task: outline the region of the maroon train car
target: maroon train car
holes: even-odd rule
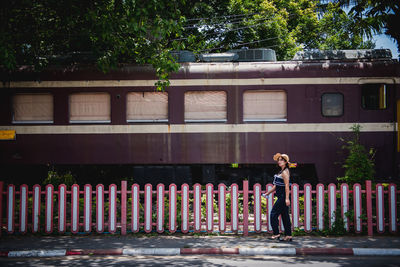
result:
[[[361,142],[367,147],[376,148],[375,163],[377,179],[397,180],[399,173],[399,139],[398,124],[400,108],[400,63],[388,57],[367,57],[341,58],[327,58],[302,59],[280,62],[202,62],[182,63],[179,72],[172,74],[169,87],[163,92],[155,91],[156,76],[149,66],[123,66],[104,75],[93,66],[52,66],[39,73],[22,68],[13,74],[2,72],[3,87],[0,92],[0,129],[4,140],[0,140],[0,165],[9,168],[20,168],[24,166],[63,165],[117,165],[132,166],[132,172],[144,182],[154,182],[154,170],[174,168],[176,177],[179,167],[184,170],[181,174],[181,182],[203,182],[234,181],[245,178],[263,182],[273,175],[273,156],[276,152],[287,153],[298,166],[293,172],[298,182],[310,181],[332,182],[344,172],[339,162],[343,162],[345,155],[339,153],[343,144],[338,138],[351,138],[351,125],[361,124]],[[169,176],[162,182],[177,182]]]

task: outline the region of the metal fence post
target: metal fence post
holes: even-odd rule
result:
[[[248,217],[249,213],[248,206],[248,180],[244,180],[243,183],[243,230],[244,236],[248,236]]]
[[[126,214],[127,208],[126,210],[127,204],[127,181],[121,181],[121,233],[122,235],[126,235],[127,226],[126,223],[127,221]]]
[[[367,180],[366,183],[366,199],[367,217],[367,222],[368,232],[368,236],[372,236],[373,234],[372,215],[372,185],[370,180]]]

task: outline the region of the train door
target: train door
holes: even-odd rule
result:
[[[400,99],[398,99],[397,102],[397,124],[396,128],[397,136],[397,152],[400,152],[400,128],[399,130],[400,124]]]
[[[398,178],[400,177],[400,134],[400,99],[397,99],[396,104],[396,122],[395,129],[397,137],[397,147],[395,151],[396,151],[394,155],[395,171],[395,177]],[[397,91],[396,94],[397,96]]]

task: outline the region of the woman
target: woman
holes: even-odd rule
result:
[[[289,166],[289,156],[285,154],[276,153],[273,158],[278,164],[281,169],[279,173],[274,176],[273,187],[265,194],[262,195],[267,198],[268,198],[271,193],[275,191],[278,198],[273,207],[271,211],[270,217],[270,221],[273,231],[273,236],[269,239],[277,240],[281,240],[280,238],[278,218],[280,214],[284,225],[285,233],[285,237],[282,241],[292,241],[291,224],[289,214],[289,209],[290,201],[289,197],[290,189],[289,177],[290,179]]]

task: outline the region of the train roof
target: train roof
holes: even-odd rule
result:
[[[374,50],[375,52],[368,50],[341,50],[327,53],[318,53],[312,50],[309,54],[303,52],[302,56],[297,55],[294,60],[283,61],[231,62],[190,62],[180,63],[181,66],[179,71],[170,75],[170,79],[184,79],[189,78],[194,79],[199,78],[203,79],[226,78],[263,78],[308,77],[336,77],[341,76],[345,77],[364,76],[400,77],[400,65],[398,61],[389,57],[390,50]],[[40,72],[35,71],[32,66],[20,66],[16,71],[12,72],[0,69],[0,78],[5,84],[9,81],[74,80],[133,80],[137,79],[144,80],[152,80],[157,79],[153,68],[149,65],[120,64],[118,68],[106,73],[104,73],[97,68],[95,64],[74,64],[64,65],[61,64],[57,65],[50,65]]]

